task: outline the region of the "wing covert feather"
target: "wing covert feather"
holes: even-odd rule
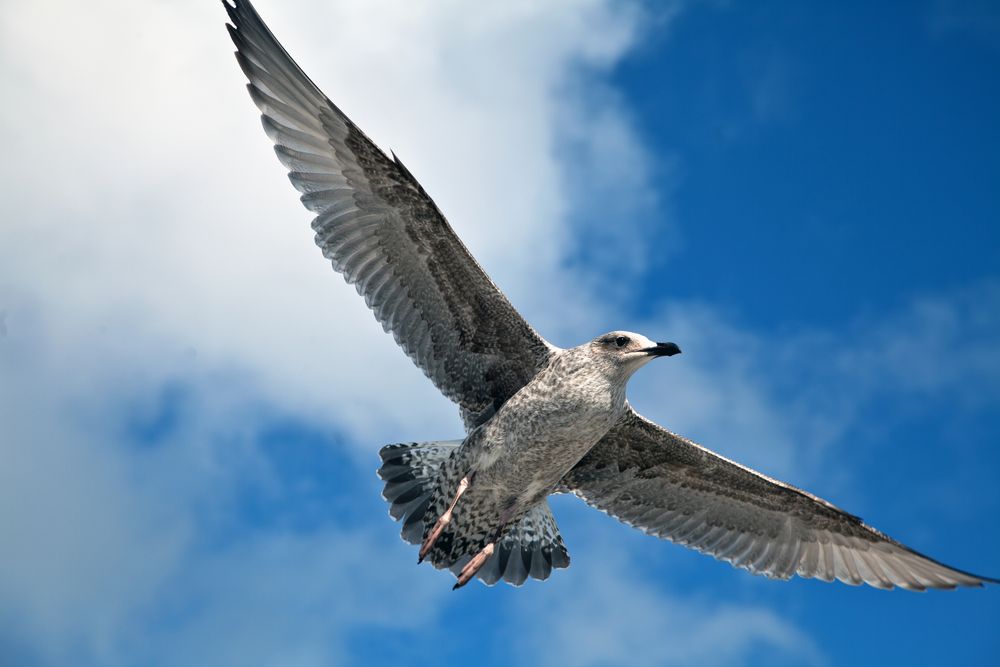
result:
[[[591,505],[644,532],[687,546],[757,574],[786,580],[794,575],[831,581],[835,579],[854,585],[865,583],[880,588],[900,587],[915,590],[977,586],[994,580],[954,569],[910,549],[821,498],[753,471],[654,424],[629,408],[624,418],[562,479],[563,490],[574,493]]]
[[[524,321],[463,245],[426,192],[396,157],[387,156],[302,72],[269,31],[249,2],[238,0],[233,4],[223,1],[233,25],[228,26],[239,65],[248,78],[250,96],[262,114],[262,124],[305,207],[317,215],[312,224],[317,244],[333,265],[359,291],[384,328],[445,395],[457,403],[468,429],[485,420],[547,363],[554,349]]]

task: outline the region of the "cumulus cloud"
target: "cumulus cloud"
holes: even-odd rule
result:
[[[28,292],[64,332],[113,320],[162,334],[166,344],[196,351],[203,362],[247,368],[271,399],[313,417],[332,417],[365,440],[394,439],[400,434],[440,436],[459,427],[452,406],[424,391],[421,373],[409,366],[350,289],[345,288],[310,242],[309,215],[298,204],[258,125],[213,3],[49,5],[17,1],[3,4],[3,65],[19,103],[2,109],[2,136],[12,158],[4,162],[5,209],[11,212],[0,252],[7,287]],[[576,3],[509,3],[467,13],[454,3],[319,3],[260,7],[297,59],[384,146],[391,145],[431,192],[488,271],[545,334],[564,344],[575,342],[574,323],[590,332],[603,307],[559,265],[575,244],[567,223],[570,197],[566,182],[585,172],[609,175],[608,166],[626,155],[633,166],[614,184],[617,201],[640,201],[645,190],[642,149],[598,75],[621,56],[635,38],[640,11],[632,3],[589,0]],[[561,160],[560,150],[571,141],[574,160]],[[119,330],[123,344],[145,332]],[[363,379],[393,377],[391,386]]]

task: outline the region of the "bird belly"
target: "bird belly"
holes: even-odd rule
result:
[[[497,424],[488,424],[480,454],[474,458],[475,481],[473,486],[486,495],[490,495],[502,506],[504,514],[518,514],[529,509],[552,492],[566,473],[605,435],[618,418],[614,411],[604,410],[570,409],[578,406],[566,406],[542,413],[535,407],[529,417],[515,413],[500,415]]]

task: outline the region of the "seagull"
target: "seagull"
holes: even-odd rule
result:
[[[951,589],[1000,581],[949,567],[898,542],[823,499],[727,459],[640,416],[625,399],[628,379],[651,360],[681,353],[676,343],[655,341],[636,333],[615,330],[569,350],[548,343],[522,318],[465,247],[434,202],[395,154],[385,155],[297,66],[247,0],[222,1],[232,23],[227,25],[251,98],[262,114],[262,124],[305,207],[317,215],[311,223],[321,252],[360,294],[383,327],[443,394],[457,404],[466,432],[462,439],[387,445],[380,450],[383,494],[406,542],[420,546],[418,559],[455,574],[457,589],[475,578],[490,586],[501,580],[516,586],[569,566],[569,554],[546,498],[565,492],[641,531],[695,549],[750,572],[781,580],[797,576],[888,589]]]

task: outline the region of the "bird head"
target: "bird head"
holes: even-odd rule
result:
[[[605,364],[621,372],[627,377],[654,358],[665,356],[672,356],[681,352],[680,348],[673,342],[655,342],[640,334],[624,331],[613,331],[602,335],[592,341],[589,345],[591,355],[599,359]]]

